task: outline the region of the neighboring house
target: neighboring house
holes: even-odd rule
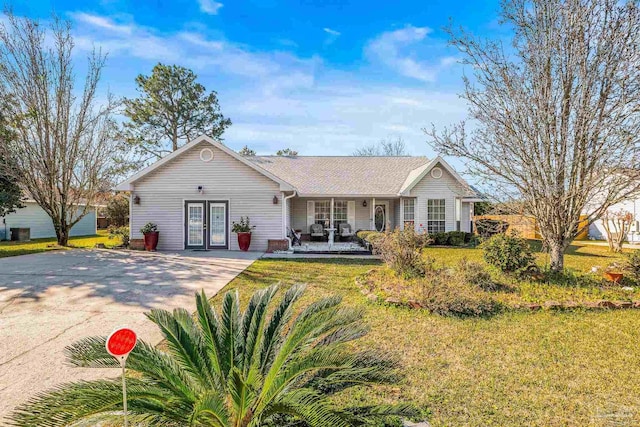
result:
[[[51,219],[43,209],[33,200],[30,199],[23,202],[24,208],[17,209],[16,212],[8,214],[5,218],[0,217],[0,240],[10,240],[10,228],[30,228],[30,239],[57,237]],[[96,209],[90,209],[88,213],[71,229],[70,236],[76,236],[93,235],[97,233],[96,224]]]
[[[292,227],[308,235],[311,224],[319,223],[328,228],[338,228],[338,224],[347,222],[356,230],[390,229],[410,225],[421,231],[433,232],[459,230],[470,231],[474,202],[480,199],[446,161],[440,158],[429,160],[424,157],[361,157],[299,156],[293,157],[271,156],[243,157],[222,144],[202,136],[143,170],[118,186],[117,191],[130,191],[131,203],[130,223],[132,239],[142,239],[140,228],[147,222],[157,223],[160,233],[159,250],[172,250],[219,248],[238,249],[237,239],[230,232],[232,222],[239,221],[241,216],[249,216],[254,227],[251,250],[267,250],[268,240],[282,240],[287,238]]]
[[[631,243],[640,243],[640,199],[632,197],[627,200],[611,206],[609,209],[610,212],[626,211],[632,214],[633,218],[630,231],[627,235],[627,241]],[[592,239],[603,240],[607,240],[607,234],[601,219],[599,219],[592,223],[589,228],[589,237]]]

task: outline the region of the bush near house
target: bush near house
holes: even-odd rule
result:
[[[482,244],[484,252],[484,258],[486,262],[498,268],[504,272],[513,272],[528,267],[533,262],[534,258],[528,243],[525,239],[512,235],[496,234]]]
[[[430,243],[430,237],[423,233],[418,233],[410,227],[403,230],[397,229],[392,232],[382,233],[376,237],[375,242],[374,253],[379,255],[386,265],[398,275],[407,278],[423,277],[433,261],[422,256],[422,249]]]

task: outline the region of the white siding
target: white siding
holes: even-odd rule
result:
[[[57,237],[56,236],[52,221],[45,211],[33,202],[26,202],[24,208],[20,209],[13,213],[7,215],[4,219],[2,234],[6,229],[6,234],[3,238],[10,239],[10,228],[30,228],[30,236],[32,239]],[[76,236],[95,235],[97,232],[97,226],[95,209],[90,209],[88,213],[71,229],[70,236]],[[80,207],[79,211],[84,209]]]
[[[461,231],[470,232],[471,232],[471,223],[470,225],[471,217],[471,211],[473,204],[474,203],[462,203],[461,220]]]
[[[250,250],[266,251],[268,239],[282,239],[282,196],[279,185],[275,182],[227,154],[207,143],[202,143],[135,182],[133,194],[140,197],[140,205],[132,204],[131,227],[132,238],[137,239],[143,237],[139,230],[147,222],[157,223],[160,234],[158,249],[163,250],[180,250],[184,248],[184,200],[229,200],[229,222],[238,221],[241,216],[249,216],[254,226]],[[214,152],[214,160],[204,163],[200,158],[200,150],[205,147],[211,148]],[[230,249],[238,250],[237,237],[231,232],[229,236]],[[203,194],[199,194],[197,188],[200,184],[205,187]],[[274,195],[278,198],[278,204],[273,204]]]
[[[443,173],[441,178],[437,179],[432,178],[429,172],[419,183],[418,182],[410,192],[410,197],[416,197],[416,216],[415,225],[418,230],[427,229],[427,199],[445,199],[445,231],[452,231],[456,229],[455,218],[455,199],[465,194],[465,188],[444,168],[439,164],[435,165],[441,168]],[[466,231],[465,226],[461,223],[461,229]]]

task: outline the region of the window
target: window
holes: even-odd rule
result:
[[[348,216],[348,210],[347,206],[348,202],[340,200],[338,201],[334,201],[334,227],[337,228],[339,224],[343,223],[347,223],[348,219],[347,214]]]
[[[403,199],[403,207],[404,219],[403,217],[405,227],[413,227],[415,218],[415,199]]]
[[[315,201],[315,223],[323,225],[324,227],[328,227],[330,222],[330,201]]]
[[[445,232],[445,220],[446,216],[445,209],[445,199],[428,199],[427,204],[427,231],[429,234],[441,232]]]

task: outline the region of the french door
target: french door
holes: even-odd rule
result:
[[[228,248],[228,202],[224,201],[200,201],[185,201],[185,249],[192,249],[223,248]]]

